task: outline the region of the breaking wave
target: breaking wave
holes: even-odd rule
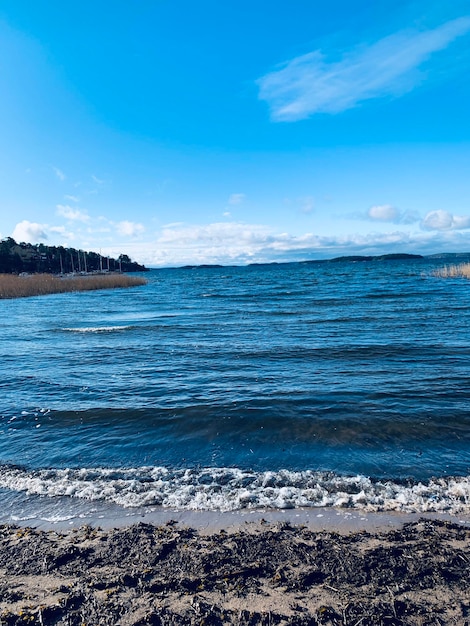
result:
[[[125,326],[109,326],[87,327],[79,327],[75,328],[71,327],[67,327],[62,329],[64,332],[85,333],[105,333],[122,331],[131,329],[133,327],[129,325]]]
[[[364,476],[342,476],[329,472],[302,471],[298,472],[289,470],[255,472],[233,468],[204,468],[171,470],[165,467],[62,469],[44,469],[31,471],[17,466],[2,466],[0,470],[0,487],[33,495],[52,497],[62,496],[113,503],[126,508],[148,506],[158,506],[184,510],[217,511],[234,511],[244,509],[284,509],[318,507],[339,507],[374,512],[398,511],[407,513],[440,512],[455,514],[470,514],[470,476],[435,478],[425,482],[376,481]]]

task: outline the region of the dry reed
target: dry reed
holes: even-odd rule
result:
[[[0,274],[0,299],[25,297],[58,293],[104,289],[122,288],[143,285],[147,282],[144,278],[122,274],[106,274],[57,276],[50,274],[35,274],[23,276],[8,274]]]
[[[434,271],[432,275],[442,278],[459,278],[461,277],[466,278],[470,278],[470,263],[461,263],[463,264],[455,265],[445,266]]]

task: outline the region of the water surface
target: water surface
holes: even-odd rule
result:
[[[0,495],[4,519],[26,518],[54,508],[58,517],[76,501],[84,511],[98,501],[121,507],[165,507],[216,510],[336,505],[377,510],[433,510],[470,512],[470,283],[464,279],[438,279],[431,275],[438,262],[415,260],[359,263],[347,262],[240,267],[153,270],[147,286],[109,291],[69,293],[0,302],[1,397],[0,412]]]

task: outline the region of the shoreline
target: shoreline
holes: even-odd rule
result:
[[[396,516],[392,526],[366,529],[323,529],[271,519],[260,519],[224,528],[193,528],[171,520],[159,525],[143,522],[103,529],[93,525],[53,530],[40,530],[25,526],[0,525],[0,618],[2,626],[39,625],[72,626],[86,624],[100,625],[141,626],[148,624],[236,624],[245,626],[257,624],[288,624],[295,626],[322,624],[401,625],[470,624],[470,599],[467,591],[470,574],[470,524],[425,517],[406,521]]]
[[[419,512],[413,513],[397,511],[376,512],[357,509],[330,507],[322,507],[283,509],[246,509],[230,511],[205,511],[164,508],[130,509],[107,505],[102,507],[97,506],[93,513],[88,512],[86,517],[77,511],[75,515],[62,518],[48,517],[9,518],[0,521],[0,525],[15,525],[47,531],[53,530],[64,531],[85,526],[107,530],[125,527],[140,523],[162,526],[169,524],[175,524],[182,528],[190,528],[205,534],[210,534],[221,531],[234,532],[247,525],[265,523],[286,523],[296,526],[303,526],[313,531],[320,532],[326,531],[342,533],[383,530],[400,527],[404,524],[423,519],[442,521],[462,525],[470,528],[470,514],[456,514],[437,512]]]

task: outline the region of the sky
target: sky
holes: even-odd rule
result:
[[[93,250],[112,257],[123,253],[152,268],[205,263],[235,264],[316,259],[358,254],[470,252],[470,3],[460,0],[332,0],[328,2],[259,0],[111,0],[42,0],[0,0],[0,238]]]

